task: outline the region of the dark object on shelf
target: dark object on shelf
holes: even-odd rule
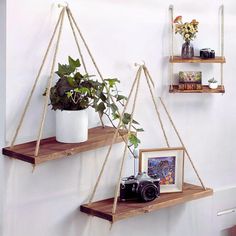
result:
[[[194,57],[194,48],[192,44],[188,41],[187,41],[182,45],[182,49],[181,54],[182,58],[187,59]]]
[[[198,90],[202,89],[202,73],[199,71],[180,71],[179,74],[179,89],[182,90]]]
[[[154,200],[154,201],[142,203],[137,203],[137,201],[118,202],[117,209],[116,213],[112,213],[113,204],[114,200],[113,198],[103,200],[89,204],[85,204],[80,206],[81,211],[90,215],[98,217],[109,221],[114,222],[127,218],[144,214],[168,207],[175,206],[179,204],[213,195],[213,190],[208,187],[205,191],[201,186],[191,185],[193,184],[184,183],[183,188],[183,192],[169,193],[162,193],[160,198]]]
[[[147,172],[143,172],[141,173],[140,173],[136,176],[131,175],[133,176],[127,177],[122,179],[120,186],[120,201],[124,201],[136,199],[139,201],[143,202],[147,202],[152,201],[156,198],[160,196],[160,178],[155,177],[157,176],[150,177],[145,173]]]
[[[215,51],[210,49],[211,48],[203,48],[205,49],[201,49],[200,52],[200,58],[204,59],[215,58]]]

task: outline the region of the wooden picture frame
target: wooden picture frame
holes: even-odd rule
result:
[[[139,149],[139,172],[146,172],[149,176],[156,175],[160,178],[160,192],[163,193],[178,192],[182,192],[183,181],[184,175],[184,156],[185,152],[183,147],[178,147],[174,148],[150,149]]]

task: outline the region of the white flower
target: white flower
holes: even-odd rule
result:
[[[189,39],[188,38],[191,36],[189,34],[185,34],[185,38]]]

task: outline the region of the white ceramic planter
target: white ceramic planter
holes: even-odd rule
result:
[[[79,110],[73,111],[64,110],[62,111],[60,110],[56,110],[56,139],[58,142],[69,143],[78,143],[86,141],[88,138],[88,118],[87,109],[83,110]]]
[[[214,89],[216,89],[218,86],[218,82],[212,83],[209,82],[209,88]]]

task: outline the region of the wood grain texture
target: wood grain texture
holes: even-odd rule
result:
[[[106,127],[104,128],[100,126],[90,129],[89,128],[88,139],[86,142],[80,143],[61,143],[56,141],[55,137],[46,138],[41,140],[39,155],[36,157],[34,154],[36,143],[36,141],[21,144],[13,146],[13,148],[7,147],[3,148],[2,151],[3,155],[4,155],[34,164],[39,164],[47,161],[61,158],[79,153],[88,151],[106,146],[110,144],[112,139],[115,132],[115,128],[111,127]],[[120,136],[116,138],[116,143],[122,142],[122,137]],[[123,138],[126,138],[123,131]]]
[[[236,225],[234,226],[233,227],[229,229],[229,236],[236,236]]]
[[[183,188],[183,192],[173,193],[167,193],[161,194],[160,198],[150,202],[144,203],[139,203],[134,201],[124,202],[118,202],[116,214],[112,214],[113,198],[100,201],[90,204],[85,204],[80,206],[81,211],[90,215],[94,216],[113,222],[127,218],[158,210],[164,208],[173,206],[193,200],[213,195],[213,190],[208,187],[205,191],[202,187],[186,183],[184,183]]]
[[[169,90],[169,92],[172,93],[225,93],[225,89],[223,85],[219,85],[217,89],[210,89],[208,85],[202,85],[202,89],[200,90],[180,90],[178,87],[178,85],[174,85],[171,87],[170,85]]]
[[[225,57],[218,56],[214,58],[204,59],[199,58],[201,57],[194,57],[190,59],[184,59],[180,56],[174,56],[172,57],[174,58],[170,57],[169,62],[172,63],[225,63],[226,61]]]

